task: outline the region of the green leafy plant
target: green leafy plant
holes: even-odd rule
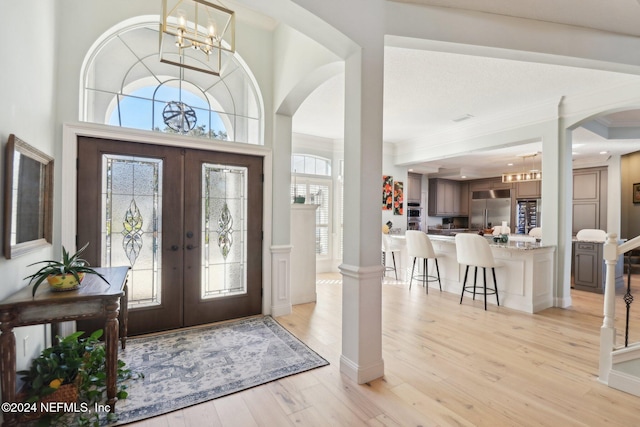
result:
[[[100,338],[103,334],[103,330],[99,329],[86,338],[81,338],[84,332],[79,331],[64,338],[57,337],[58,343],[42,351],[40,355],[32,361],[30,369],[17,372],[25,384],[26,402],[37,402],[44,397],[52,394],[60,387],[66,384],[75,384],[78,390],[78,401],[85,403],[87,408],[94,408],[96,403],[103,403],[106,399],[106,350],[104,344],[100,342]],[[100,425],[100,413],[90,412],[86,414],[48,414],[42,421],[52,424],[68,425],[70,422],[75,425]],[[144,378],[142,373],[133,373],[122,360],[118,360],[117,373],[117,398],[120,400],[128,397],[124,380],[132,378]],[[111,413],[106,416],[110,418],[116,415]],[[72,422],[68,418],[74,418]]]
[[[47,277],[54,275],[72,275],[79,282],[81,281],[80,274],[94,274],[98,276],[108,284],[108,282],[104,276],[89,266],[89,262],[79,257],[89,244],[88,241],[82,248],[72,255],[63,246],[62,250],[63,254],[61,261],[51,260],[37,262],[29,265],[47,264],[32,275],[25,277],[25,279],[30,279],[29,284],[33,284],[32,296],[35,296],[36,290]]]
[[[29,370],[18,371],[25,383],[28,402],[35,402],[47,395],[54,393],[63,384],[74,384],[82,366],[85,353],[92,350],[92,347],[102,333],[100,329],[85,340],[78,340],[84,332],[77,332],[59,340],[58,344],[43,350],[39,356],[33,360]]]

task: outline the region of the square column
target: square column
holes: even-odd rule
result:
[[[381,209],[382,153],[383,64],[384,44],[382,38],[369,41],[366,47],[355,53],[345,61],[345,117],[344,246],[343,263],[340,267],[343,279],[342,338],[341,372],[360,384],[379,378],[384,375],[384,363],[382,359],[381,330],[381,292],[383,267],[380,262],[382,213]]]

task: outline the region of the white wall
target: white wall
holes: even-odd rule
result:
[[[389,221],[393,222],[393,228],[401,228],[401,232],[403,235],[407,227],[407,218],[406,214],[407,204],[408,174],[407,166],[397,166],[395,162],[395,145],[391,143],[383,143],[383,159],[382,174],[393,176],[394,182],[399,181],[403,183],[404,199],[403,215],[395,215],[393,210],[382,210],[382,217],[381,226]],[[380,193],[380,203],[382,206],[382,177],[380,177],[379,185]]]
[[[53,156],[55,152],[55,111],[54,107],[56,67],[55,56],[56,28],[54,3],[47,0],[0,1],[0,39],[5,40],[0,45],[0,57],[3,63],[0,69],[0,93],[2,97],[0,104],[0,139],[2,146],[0,153],[0,161],[2,173],[0,177],[0,188],[4,188],[4,175],[5,147],[9,135],[13,134],[45,153]],[[22,279],[36,270],[28,264],[45,259],[49,259],[62,251],[47,247],[11,260],[0,258],[0,275],[2,282],[0,289],[0,300],[5,298],[28,283]],[[17,369],[26,368],[29,360],[43,348],[47,339],[46,326],[41,325],[16,329],[17,357]]]

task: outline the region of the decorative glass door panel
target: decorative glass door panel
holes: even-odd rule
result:
[[[129,334],[133,335],[177,328],[183,326],[183,278],[184,274],[183,247],[184,199],[183,177],[184,173],[183,152],[179,148],[84,137],[78,137],[78,185],[77,226],[78,242],[91,242],[84,255],[92,266],[127,266],[131,268],[128,280],[129,318]],[[86,320],[78,324],[78,330],[90,331],[100,328],[103,323]]]
[[[202,272],[201,295],[203,299],[243,294],[247,293],[246,278],[246,239],[247,227],[246,220],[247,202],[246,198],[247,190],[247,168],[205,163],[202,167],[202,240],[205,244],[202,253]]]
[[[92,242],[85,253],[90,265],[103,266],[125,265],[131,267],[129,279],[129,334],[133,335],[207,323],[262,313],[262,218],[263,204],[262,161],[260,157],[84,137],[78,137],[78,185],[77,226],[79,242]],[[84,321],[77,328],[87,331],[96,330],[105,323]]]
[[[185,326],[195,325],[206,321],[212,322],[262,313],[262,157],[198,150],[187,150],[185,154],[185,217],[184,234],[185,238],[184,265],[184,322]]]
[[[107,267],[128,265],[131,269],[128,282],[129,294],[129,307],[134,308],[161,304],[162,202],[162,185],[163,161],[159,159],[109,154],[103,154],[102,179],[103,190],[102,199],[102,265]]]

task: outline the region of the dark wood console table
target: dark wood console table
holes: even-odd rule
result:
[[[118,354],[117,344],[120,335],[122,348],[125,347],[127,331],[127,280],[129,267],[96,268],[96,270],[105,276],[110,286],[95,275],[87,275],[78,290],[62,292],[52,292],[43,287],[32,297],[32,289],[29,285],[0,302],[0,371],[3,402],[16,402],[16,352],[14,327],[77,320],[98,317],[106,317],[104,332],[106,350],[107,402],[112,413],[115,409],[116,397],[116,382]],[[3,413],[4,421],[2,426],[12,426],[17,424],[17,413]]]

